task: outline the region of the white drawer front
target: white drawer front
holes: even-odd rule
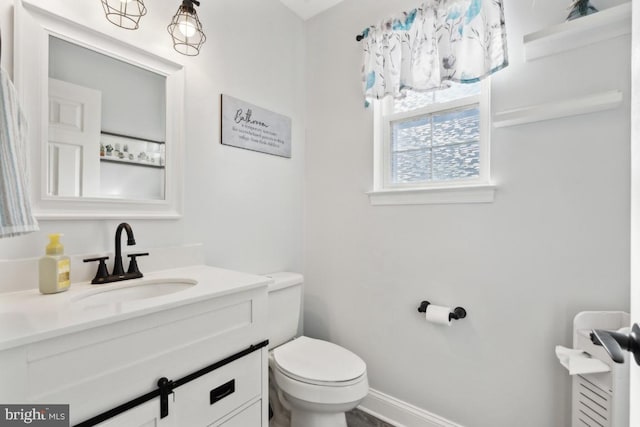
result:
[[[261,426],[261,401],[257,401],[247,408],[230,418],[221,422],[220,424],[211,425],[210,427],[257,427]]]
[[[250,400],[260,396],[262,385],[261,362],[261,351],[256,351],[223,367],[175,389],[175,404],[171,405],[175,410],[177,419],[186,426],[206,426],[218,420]],[[254,424],[249,424],[244,427],[249,427]]]

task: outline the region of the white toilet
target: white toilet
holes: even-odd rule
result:
[[[344,348],[328,342],[297,335],[300,316],[303,276],[295,273],[277,273],[269,275],[275,281],[269,288],[269,340],[270,390],[275,392],[276,396],[270,396],[275,415],[274,420],[282,419],[277,409],[282,406],[291,412],[291,427],[347,427],[345,412],[355,408],[368,393],[368,382],[365,363],[361,358]]]

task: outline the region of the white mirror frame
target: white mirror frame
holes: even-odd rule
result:
[[[22,107],[28,120],[31,182],[33,209],[36,217],[43,220],[68,219],[167,219],[180,218],[182,207],[184,84],[184,71],[182,65],[149,52],[45,10],[25,0],[17,0],[15,10],[14,79]],[[48,56],[50,35],[148,70],[166,77],[166,137],[165,200],[137,200],[104,198],[48,196],[47,191],[47,153],[45,149],[48,138]]]

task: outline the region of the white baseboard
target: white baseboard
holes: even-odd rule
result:
[[[371,388],[368,394],[358,408],[363,411],[370,414],[379,419],[398,427],[464,427],[456,423],[395,398]]]

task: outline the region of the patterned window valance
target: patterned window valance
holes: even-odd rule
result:
[[[380,99],[388,95],[401,99],[407,89],[422,91],[448,87],[450,81],[461,82],[476,82],[508,65],[505,24],[502,0],[427,0],[419,7],[364,30],[362,43],[364,48],[363,85],[366,100]]]

